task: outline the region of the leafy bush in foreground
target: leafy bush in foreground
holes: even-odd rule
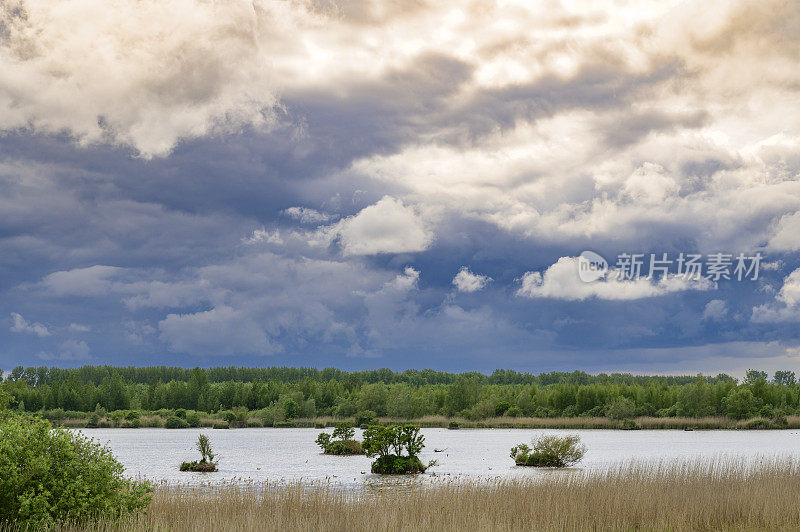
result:
[[[525,444],[514,446],[511,450],[510,455],[517,465],[541,467],[566,467],[580,461],[586,453],[586,447],[580,443],[580,438],[576,435],[571,435],[560,437],[553,435],[544,435],[533,441],[533,449]]]
[[[64,520],[82,522],[92,518],[113,519],[144,510],[149,504],[152,490],[148,484],[127,479],[123,475],[123,467],[111,454],[109,449],[81,435],[59,428],[52,428],[49,422],[35,417],[6,414],[0,417],[0,523],[9,523],[20,528],[42,529]]]

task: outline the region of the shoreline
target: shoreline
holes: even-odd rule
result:
[[[491,418],[484,420],[468,420],[461,418],[430,417],[407,420],[388,418],[379,418],[375,421],[380,425],[401,424],[410,424],[423,428],[442,428],[455,430],[470,429],[565,429],[586,430],[591,429],[606,430],[800,430],[800,416],[787,416],[785,424],[761,417],[738,420],[716,416],[700,418],[678,418],[639,417],[625,420],[614,420],[602,417],[548,418]],[[200,415],[200,422],[198,426],[180,428],[207,428],[217,430],[256,428],[311,428],[322,429],[334,427],[341,422],[353,422],[352,418],[341,419],[328,417],[287,421],[266,425],[256,418],[249,418],[245,421],[227,426],[221,418],[207,415]],[[113,428],[131,429],[136,428],[164,428],[164,419],[157,415],[140,415],[138,425],[129,423],[125,420],[107,421],[89,427],[89,417],[49,420],[55,425],[76,429]]]

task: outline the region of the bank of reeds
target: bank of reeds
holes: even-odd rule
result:
[[[495,417],[482,420],[470,420],[462,418],[449,418],[442,416],[428,416],[410,420],[386,417],[378,418],[378,422],[385,425],[410,423],[425,428],[448,428],[452,423],[461,428],[510,428],[533,429],[541,428],[550,429],[614,429],[625,428],[622,420],[615,420],[604,417],[570,417],[548,418],[516,417]],[[732,430],[762,428],[785,429],[800,429],[800,416],[786,416],[787,425],[778,425],[767,419],[760,423],[754,423],[758,418],[738,420],[720,416],[698,418],[680,417],[639,417],[634,419],[638,428],[649,430],[658,429],[687,429],[710,430],[717,429]],[[344,419],[325,416],[309,419],[298,419],[277,424],[280,427],[315,428],[334,427],[343,421],[353,421],[353,418]],[[68,418],[53,421],[54,424],[72,428],[88,428],[88,418]],[[219,416],[204,414],[200,416],[200,427],[229,426]],[[143,415],[138,426],[143,428],[164,427],[164,422],[159,416]],[[262,421],[255,417],[248,417],[246,427],[263,427]],[[126,426],[124,421],[115,425],[105,422],[100,424],[100,428],[122,427]]]
[[[131,521],[97,524],[88,528],[107,530],[465,530],[800,530],[800,462],[787,459],[755,462],[714,460],[709,462],[631,464],[604,472],[566,471],[542,471],[525,480],[500,479],[491,481],[452,480],[373,490],[346,488],[331,484],[268,483],[264,484],[233,483],[220,486],[192,487],[163,485],[157,488],[149,513]],[[83,530],[65,525],[61,530]]]

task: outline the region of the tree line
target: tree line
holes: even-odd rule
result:
[[[462,417],[476,420],[499,416],[555,417],[606,416],[620,419],[639,416],[694,417],[725,415],[738,419],[800,413],[800,387],[792,371],[778,371],[770,378],[764,371],[750,370],[741,382],[725,374],[714,376],[642,376],[620,373],[592,375],[583,372],[519,373],[512,370],[498,370],[490,375],[472,372],[459,374],[427,370],[392,371],[387,369],[351,372],[334,369],[272,367],[264,368],[227,367],[207,368],[85,366],[73,369],[43,367],[13,368],[0,385],[9,395],[12,408],[32,412],[58,409],[77,412],[132,410],[153,411],[165,409],[182,409],[213,413],[234,409],[260,410],[275,420],[324,416],[350,417],[364,411],[399,419],[413,419],[428,416]]]

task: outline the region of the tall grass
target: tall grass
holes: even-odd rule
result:
[[[413,484],[406,487],[369,491],[348,489],[332,484],[269,483],[259,484],[239,483],[199,487],[163,485],[156,490],[149,514],[121,523],[99,523],[87,528],[102,530],[509,530],[795,530],[800,528],[800,462],[789,459],[752,462],[716,460],[708,462],[662,463],[632,463],[605,471],[547,471],[533,479],[455,480]],[[82,529],[63,525],[62,530]]]

